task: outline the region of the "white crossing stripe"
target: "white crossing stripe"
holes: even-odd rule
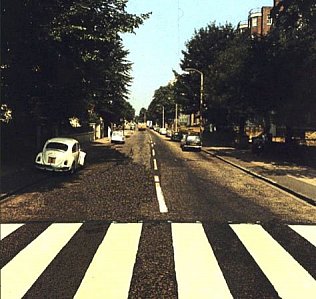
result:
[[[92,293],[94,298],[127,298],[133,273],[143,223],[112,223],[109,228],[103,240],[96,251],[93,258],[77,291],[76,298],[90,298]],[[233,298],[213,251],[212,246],[208,240],[201,223],[171,223],[175,267],[179,299],[206,298]],[[286,299],[290,298],[315,298],[316,290],[316,280],[275,240],[258,224],[230,224],[231,227],[281,297]],[[56,256],[69,241],[83,223],[60,223],[51,225],[1,269],[1,299],[22,298]],[[316,225],[290,225],[288,226],[315,246]],[[4,232],[3,236],[7,236],[23,224],[0,224]],[[45,285],[41,293],[45,298]]]
[[[316,186],[316,178],[312,178],[304,176],[298,176],[300,177],[291,175],[288,174],[287,176],[292,178],[303,182],[311,185]]]
[[[289,227],[295,231],[312,244],[316,247],[316,225],[289,225]]]
[[[12,233],[20,227],[24,225],[23,223],[21,224],[0,224],[0,240],[4,239],[6,237]]]
[[[188,298],[187,299],[197,298],[201,299],[206,298],[233,298],[224,278],[212,249],[208,241],[201,223],[177,223],[172,225],[172,231],[174,250],[175,267],[178,286],[178,295],[180,299]]]
[[[13,299],[22,298],[23,296],[49,264],[58,253],[67,243],[81,225],[81,223],[68,224],[66,223],[61,223],[57,224],[53,224],[49,227],[31,243],[25,248],[6,265],[1,269],[1,299]]]
[[[152,149],[152,156],[155,157],[155,151],[156,150]]]
[[[276,290],[281,298],[287,299],[294,298],[292,299],[302,298],[306,299],[315,298],[316,290],[316,282],[314,278],[283,248],[259,225],[239,224],[232,224],[232,228],[254,259]]]
[[[127,298],[133,271],[133,268],[136,258],[142,225],[141,223],[133,223],[125,224],[122,223],[118,224],[111,224],[91,263],[79,288],[74,298],[91,298],[92,293],[94,298],[105,298],[110,299]]]

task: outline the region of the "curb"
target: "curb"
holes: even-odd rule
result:
[[[300,193],[286,187],[271,179],[261,175],[255,172],[237,164],[226,159],[216,154],[202,148],[202,151],[217,158],[222,161],[233,166],[238,169],[255,177],[272,185],[306,202],[311,205],[316,206],[316,201]]]

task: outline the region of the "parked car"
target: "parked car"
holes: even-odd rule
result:
[[[171,136],[171,140],[174,141],[181,141],[182,137],[182,133],[178,132],[173,132]]]
[[[166,135],[166,136],[171,138],[172,134],[172,130],[168,129],[167,128]]]
[[[269,136],[266,134],[259,134],[258,136],[254,137],[252,137],[251,142],[251,149],[252,153],[259,154],[263,152],[271,143],[270,139],[269,141]]]
[[[125,143],[125,139],[124,132],[121,130],[117,130],[119,131],[113,131],[111,138],[111,143]]]
[[[202,148],[202,144],[200,136],[196,135],[189,135],[185,134],[181,140],[181,144],[180,145],[183,151],[189,149],[193,149],[199,151],[201,151]]]
[[[46,141],[43,148],[42,152],[38,153],[35,160],[35,164],[36,168],[44,170],[62,172],[67,172],[74,173],[79,167],[84,165],[86,153],[81,150],[79,142],[75,139],[71,138],[63,138],[53,138]]]
[[[160,128],[159,133],[162,135],[166,135],[167,131],[166,128]]]

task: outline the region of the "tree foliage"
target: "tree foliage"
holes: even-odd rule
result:
[[[76,116],[87,121],[89,116],[89,109],[113,122],[121,116],[131,118],[134,113],[133,108],[127,103],[128,89],[131,79],[130,75],[131,63],[126,59],[128,51],[124,49],[120,35],[127,32],[132,32],[148,18],[149,14],[136,15],[127,13],[126,8],[127,0],[72,0],[64,1],[58,0],[46,1],[24,0],[3,0],[2,5],[2,44],[1,48],[2,90],[2,100],[12,108],[16,121],[23,126],[29,122],[59,124],[67,121],[69,117]]]
[[[152,100],[148,108],[148,119],[152,120],[153,122],[158,124],[162,127],[162,115],[164,110],[164,115],[165,121],[170,122],[174,119],[175,111],[175,103],[174,88],[173,84],[169,84],[165,86],[160,86],[155,92]]]
[[[276,84],[274,92],[274,97],[277,104],[279,115],[282,115],[282,122],[289,126],[297,126],[301,123],[310,123],[312,118],[316,113],[316,88],[315,84],[316,80],[316,5],[314,1],[310,0],[301,0],[297,1],[291,0],[284,0],[272,11],[275,21],[275,25],[269,36],[270,47],[269,51],[274,69],[274,80]]]
[[[271,115],[280,125],[291,126],[316,126],[314,115],[316,115],[316,20],[316,3],[311,0],[283,0],[272,10],[273,24],[272,29],[267,36],[254,36],[234,30],[230,24],[219,26],[213,23],[195,32],[192,38],[186,45],[186,49],[183,53],[184,57],[180,64],[183,71],[189,68],[195,68],[204,74],[204,99],[203,114],[205,119],[218,126],[243,126],[246,120],[256,120],[261,119],[268,129],[271,122]],[[175,101],[181,105],[185,113],[193,113],[199,110],[200,75],[196,72],[176,74],[177,81],[173,87]]]

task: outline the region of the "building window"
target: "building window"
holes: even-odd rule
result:
[[[267,17],[267,25],[272,25],[272,19],[270,14],[268,14]]]
[[[257,27],[258,25],[258,18],[253,18],[252,21],[252,27]]]

